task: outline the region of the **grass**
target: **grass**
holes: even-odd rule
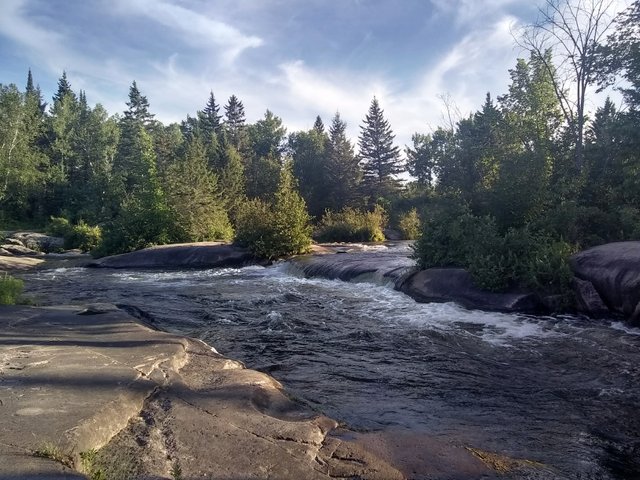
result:
[[[13,277],[5,273],[3,277],[0,277],[0,305],[15,305],[19,300],[24,287],[22,280]]]
[[[57,462],[70,468],[74,468],[74,464],[71,456],[62,451],[60,447],[50,442],[46,442],[40,447],[33,451],[33,456],[41,458],[49,459]]]

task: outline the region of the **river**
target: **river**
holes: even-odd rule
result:
[[[243,361],[248,367],[267,372],[282,382],[290,393],[311,407],[341,421],[356,430],[422,432],[438,438],[513,457],[533,460],[549,466],[544,478],[563,479],[640,479],[640,331],[615,320],[594,320],[573,316],[538,317],[466,310],[454,304],[421,304],[384,284],[384,279],[354,282],[305,277],[296,265],[284,262],[272,266],[188,271],[135,271],[68,268],[24,273],[27,294],[43,304],[108,302],[138,307],[161,329],[200,338],[226,356]]]

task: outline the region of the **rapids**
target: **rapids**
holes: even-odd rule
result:
[[[594,320],[571,316],[537,317],[466,310],[454,304],[420,304],[390,287],[385,276],[357,276],[355,282],[306,277],[294,263],[279,263],[270,267],[184,271],[136,271],[77,269],[46,270],[24,274],[26,293],[42,304],[107,302],[137,307],[160,329],[204,339],[221,353],[274,376],[300,401],[360,431],[398,430],[427,433],[440,439],[547,464],[551,470],[542,478],[573,479],[640,479],[640,330],[629,328],[614,320]]]

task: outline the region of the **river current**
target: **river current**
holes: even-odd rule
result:
[[[283,383],[288,391],[301,401],[356,430],[371,431],[397,430],[424,433],[462,445],[469,445],[508,456],[533,460],[550,466],[543,478],[564,479],[640,479],[640,330],[629,328],[617,320],[594,320],[573,316],[538,317],[466,310],[454,304],[420,304],[385,284],[305,278],[300,269],[289,262],[271,266],[188,271],[136,271],[72,268],[40,271],[23,275],[28,294],[41,304],[109,302],[137,307],[160,329],[200,338],[226,356],[243,361],[248,367],[269,373]]]

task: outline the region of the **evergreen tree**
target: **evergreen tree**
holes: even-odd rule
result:
[[[244,107],[241,101],[234,95],[229,98],[227,105],[224,107],[225,111],[225,121],[224,123],[230,144],[234,146],[239,151],[241,151],[244,137],[245,121],[246,121],[245,116]]]
[[[340,114],[336,112],[329,130],[329,141],[327,147],[327,153],[326,176],[327,180],[326,189],[326,198],[328,202],[328,207],[336,211],[355,206],[359,187],[362,177],[362,171],[359,164],[359,159],[355,156],[353,147],[346,135],[347,124],[341,119]]]
[[[124,113],[123,123],[128,123],[141,125],[148,129],[152,124],[154,115],[149,112],[149,103],[145,95],[143,96],[137,86],[136,81],[133,81],[129,91],[129,100],[126,104],[128,108]]]
[[[184,158],[171,166],[167,175],[167,198],[174,227],[174,240],[185,242],[212,240],[229,240],[234,236],[228,217],[221,200],[217,176],[207,167],[207,163],[204,144],[196,138],[188,147]]]
[[[313,129],[318,133],[322,135],[325,134],[325,127],[323,122],[320,116],[318,115],[314,123]]]
[[[205,142],[210,142],[212,135],[216,135],[220,133],[222,122],[222,118],[219,114],[220,107],[216,102],[213,92],[211,91],[206,105],[203,111],[199,113],[198,117],[200,121],[202,131],[203,131]]]
[[[300,192],[305,200],[311,215],[319,217],[329,205],[327,191],[328,187],[327,152],[328,136],[315,127],[307,132],[298,132],[291,135],[289,139],[289,148],[292,158],[292,167],[293,173],[298,183]]]
[[[282,158],[285,148],[286,129],[283,125],[282,119],[267,109],[263,118],[247,128],[248,146],[245,155],[247,166],[245,170],[247,194],[251,197],[267,199],[276,192],[282,164]]]
[[[371,202],[375,202],[378,198],[387,197],[398,189],[398,181],[393,177],[404,171],[400,158],[398,147],[393,145],[394,137],[391,127],[386,119],[377,99],[373,98],[368,112],[361,127],[361,132],[358,143],[360,151],[359,155],[364,173],[364,184],[365,190]]]
[[[62,71],[64,72],[58,81],[58,88],[56,93],[53,97],[54,102],[61,102],[65,96],[70,95],[72,96],[75,102],[75,93],[72,91],[71,86],[67,78],[66,71]]]

